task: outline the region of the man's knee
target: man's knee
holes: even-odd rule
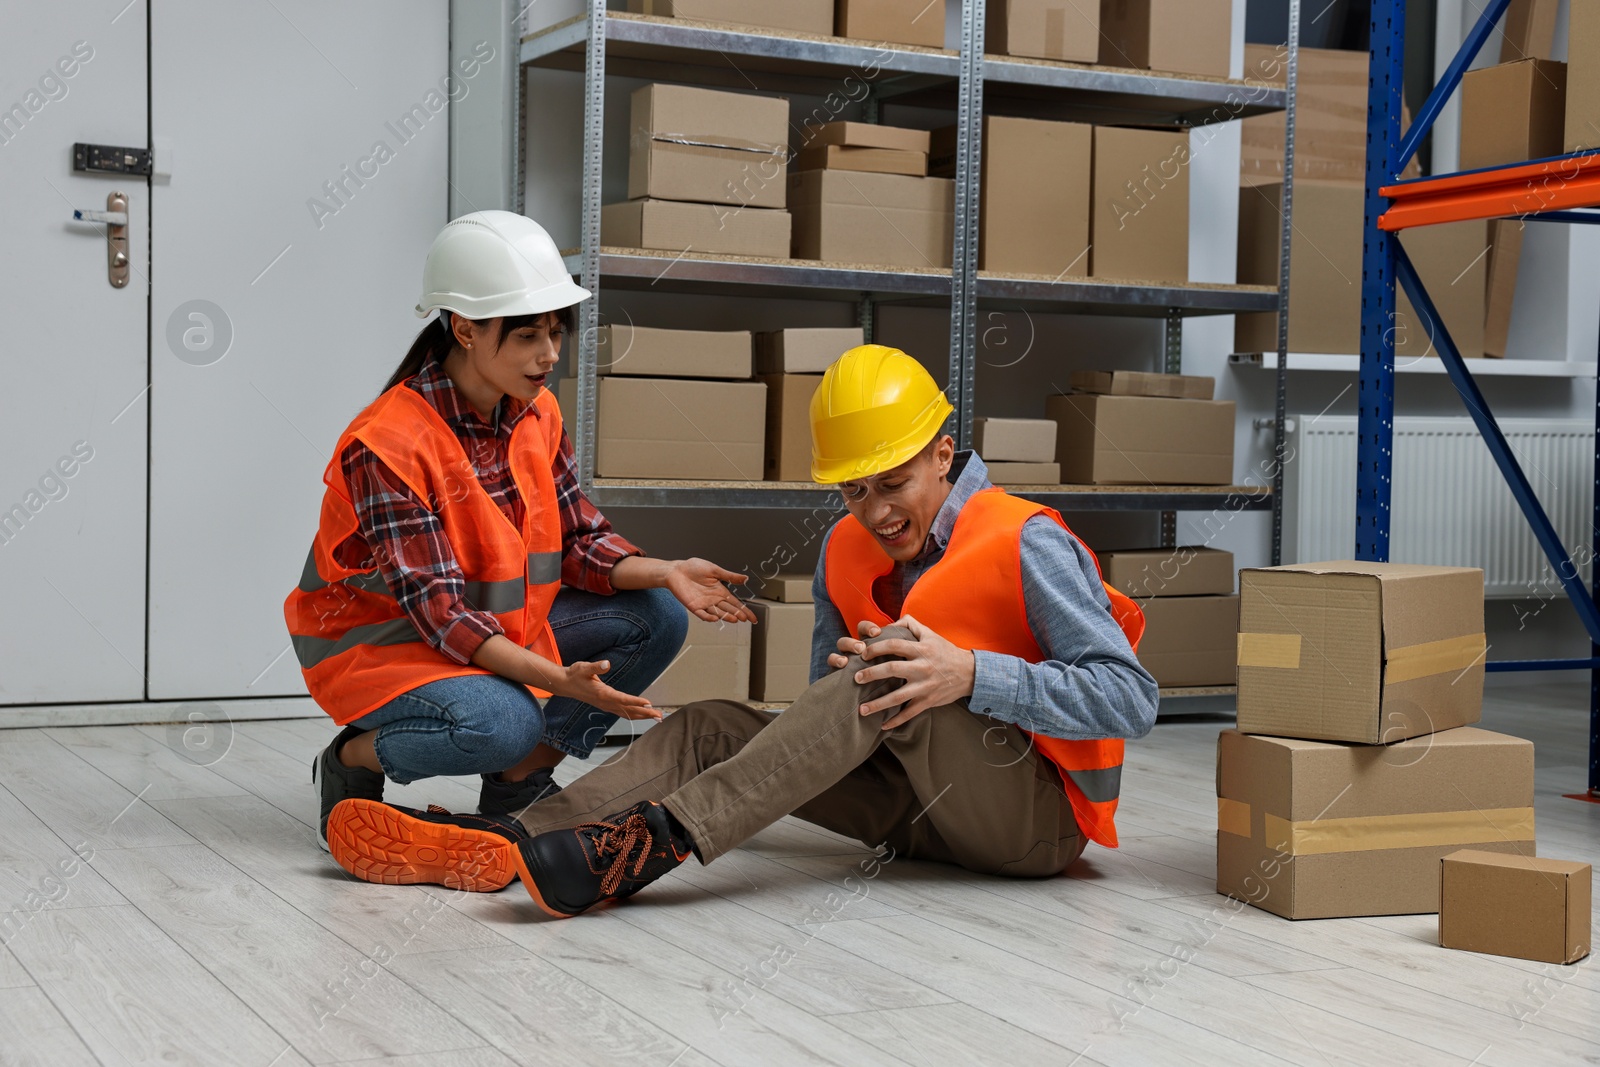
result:
[[[890,639],[909,640],[916,640],[908,628],[891,625],[882,628],[877,636],[864,639],[864,643],[870,646]]]

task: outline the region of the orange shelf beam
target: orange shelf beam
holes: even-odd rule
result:
[[[1546,160],[1410,181],[1381,187],[1379,192],[1391,201],[1389,209],[1379,218],[1378,225],[1383,231],[1395,232],[1414,227],[1469,220],[1529,216],[1560,210],[1600,206],[1600,150]]]

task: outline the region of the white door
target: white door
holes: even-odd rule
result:
[[[154,699],[272,696],[305,692],[282,619],[281,603],[298,580],[317,523],[323,471],[341,429],[382,387],[422,323],[412,315],[427,247],[448,216],[448,95],[488,89],[448,73],[448,5],[434,0],[364,0],[332,4],[306,0],[221,5],[209,0],[164,0],[152,6],[150,126],[159,146],[171,140],[172,180],[155,186],[152,265],[149,694]]]
[[[139,700],[145,695],[146,492],[148,407],[149,181],[145,176],[73,173],[74,142],[144,148],[148,143],[145,6],[125,0],[75,0],[71,3],[7,3],[0,41],[0,304],[5,316],[0,349],[0,705]],[[104,210],[113,190],[128,200],[128,284],[117,289],[108,282],[105,226],[71,221],[73,209]]]

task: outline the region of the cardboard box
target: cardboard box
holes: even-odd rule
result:
[[[600,326],[597,332],[598,372],[603,375],[621,375],[696,378],[749,379],[752,367],[752,344],[750,331],[712,331],[665,329],[624,325]]]
[[[1582,862],[1464,849],[1445,855],[1441,864],[1439,911],[1439,944],[1444,947],[1557,964],[1572,964],[1588,955],[1591,948],[1592,865]]]
[[[1234,560],[1231,552],[1200,546],[1119,550],[1096,553],[1104,583],[1132,597],[1231,595],[1234,591]],[[1237,631],[1236,618],[1232,630]]]
[[[766,702],[792,702],[809,687],[811,642],[815,613],[813,603],[789,603],[756,599],[747,602],[759,620],[752,630],[750,700]]]
[[[1483,573],[1480,569],[1350,561],[1334,561],[1242,570],[1237,726],[1245,732],[1380,744],[1478,722],[1481,712],[1485,657]]]
[[[904,44],[943,49],[945,41],[945,3],[941,0],[838,0],[836,30],[838,36],[882,43]]]
[[[1384,746],[1342,744],[1222,731],[1217,752],[1218,858],[1217,891],[1290,919],[1435,912],[1439,906],[1441,858],[1463,847],[1527,855],[1534,854],[1533,745],[1527,740],[1467,727]]]
[[[811,481],[811,443],[809,413],[811,399],[822,380],[822,375],[767,374],[760,379],[766,386],[766,446],[765,479],[771,481]]]
[[[1563,151],[1570,154],[1600,146],[1600,7],[1591,2],[1572,4],[1569,18],[1568,73],[1564,121]],[[1554,7],[1554,0],[1547,0]]]
[[[1096,63],[1099,55],[1100,15],[1099,0],[996,0],[986,6],[985,49],[987,53],[1083,63]]]
[[[1061,484],[1061,466],[1054,462],[1035,462],[997,461],[986,464],[990,481],[994,484],[1003,486],[1048,485],[1052,486]]]
[[[1162,596],[1138,601],[1145,615],[1146,628],[1137,653],[1139,661],[1162,687],[1225,686],[1234,685],[1235,673],[1232,651],[1238,623],[1239,602],[1236,595],[1220,596]]]
[[[1350,354],[1360,351],[1360,330],[1364,189],[1342,183],[1297,179],[1291,252],[1289,347],[1290,352]],[[1464,358],[1483,355],[1487,228],[1482,220],[1408,229],[1401,239]],[[1279,277],[1281,184],[1241,187],[1238,280],[1241,284],[1276,285]],[[1409,360],[1438,353],[1405,294],[1397,290],[1395,342],[1397,358]],[[1278,317],[1274,312],[1236,316],[1236,352],[1277,352]]]
[[[1516,284],[1520,266],[1526,223],[1519,219],[1488,220],[1490,248],[1486,261],[1487,278],[1483,346],[1485,356],[1502,358],[1507,355]]]
[[[596,476],[705,480],[761,480],[765,457],[766,385],[758,382],[737,382],[609,376],[598,379]],[[566,419],[575,408],[577,379],[570,378],[560,381],[557,395]]]
[[[1064,483],[1087,484],[1222,485],[1231,483],[1233,472],[1234,402],[1185,399],[1074,394],[1047,397],[1047,414],[1058,423],[1057,456]]]
[[[755,337],[756,370],[758,374],[781,373],[822,373],[845,352],[864,343],[864,332],[861,327],[811,327],[758,333]]]
[[[1367,128],[1368,56],[1367,51],[1301,48],[1298,55],[1295,178],[1329,181],[1364,187]],[[1276,183],[1282,181],[1284,156],[1284,117],[1281,112],[1242,119],[1241,184]],[[1282,87],[1286,83],[1287,53],[1282,45],[1245,44],[1244,79]],[[1402,177],[1420,177],[1420,164],[1414,157]],[[1402,102],[1402,130],[1409,125],[1408,111]]]
[[[1093,142],[1093,198],[1090,267],[1091,277],[1149,282],[1188,281],[1189,199],[1189,141],[1188,132],[1095,127]]]
[[[1499,62],[1506,63],[1525,58],[1553,58],[1553,48],[1560,4],[1558,0],[1512,0],[1501,23],[1503,37]]]
[[[793,170],[798,171],[824,169],[893,174],[921,177],[927,174],[927,153],[881,148],[828,145],[820,145],[804,149],[795,157]]]
[[[1567,64],[1550,60],[1528,59],[1467,72],[1461,83],[1461,130],[1459,150],[1459,169],[1465,171],[1563,154],[1567,84]]]
[[[752,626],[747,623],[709,623],[690,616],[684,645],[678,656],[642,694],[658,708],[678,708],[698,700],[719,699],[748,701],[751,665]]]
[[[789,175],[789,202],[794,215],[793,253],[796,258],[842,263],[886,265],[941,269],[951,266],[954,219],[954,181],[943,179],[840,171],[816,170]]]
[[[1213,398],[1215,383],[1214,377],[1120,370],[1108,371],[1086,370],[1072,372],[1070,380],[1072,389],[1096,394],[1169,397],[1209,400]]]
[[[788,151],[788,101],[783,98],[710,90],[678,85],[650,84],[632,93],[628,193],[630,199],[646,198],[702,202],[761,208],[783,208],[785,198]]]
[[[812,589],[813,574],[780,573],[770,577],[759,579],[757,583],[753,583],[765,599],[786,603],[813,603]]]
[[[1002,273],[1083,277],[1090,269],[1090,192],[1092,176],[1093,127],[1083,124],[997,116],[984,117],[979,236],[979,268]],[[955,127],[940,137],[953,145]]]
[[[1175,73],[1199,74],[1219,78],[1228,78],[1232,35],[1232,0],[1101,0],[1099,35],[1099,64]]]
[[[627,10],[633,13],[719,22],[798,32],[822,36],[832,36],[834,26],[834,0],[628,0]]]
[[[788,259],[791,242],[791,217],[788,211],[647,199],[629,201],[602,206],[601,239],[605,246],[686,252],[712,253]]]
[[[974,448],[986,462],[1003,461],[1037,464],[1053,462],[1056,454],[1057,424],[1051,419],[997,418],[976,418],[973,427]]]
[[[828,145],[895,150],[921,153],[925,155],[929,152],[930,136],[929,131],[852,121],[835,121],[811,128],[797,149]]]

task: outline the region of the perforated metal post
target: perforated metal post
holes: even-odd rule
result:
[[[601,0],[590,0],[584,78],[584,116],[580,283],[592,296],[579,305],[576,417],[577,429],[575,448],[580,484],[586,492],[594,482],[597,408],[597,352],[600,305],[600,245],[601,187],[605,85],[605,54],[606,4]]]
[[[1395,281],[1393,235],[1380,230],[1377,223],[1387,204],[1379,188],[1395,180],[1398,168],[1406,0],[1373,0],[1370,27],[1370,53],[1361,326],[1361,352],[1358,398],[1356,537],[1355,556],[1361,560],[1386,561],[1389,555],[1392,476]]]
[[[1168,308],[1166,314],[1164,326],[1163,373],[1182,374],[1182,347],[1183,315],[1179,308]],[[1176,511],[1160,512],[1160,546],[1165,547],[1176,547]]]
[[[954,409],[951,431],[960,449],[971,446],[975,383],[976,343],[976,285],[980,183],[985,3],[981,0],[966,0],[962,5],[962,27],[956,156],[955,196],[951,278],[951,329],[947,394]]]
[[[1273,435],[1271,566],[1282,564],[1283,510],[1289,312],[1295,152],[1296,134],[1300,0],[1290,0],[1287,49],[1284,168],[1280,208],[1281,214],[1278,342],[1278,358],[1275,376],[1275,401]]]

